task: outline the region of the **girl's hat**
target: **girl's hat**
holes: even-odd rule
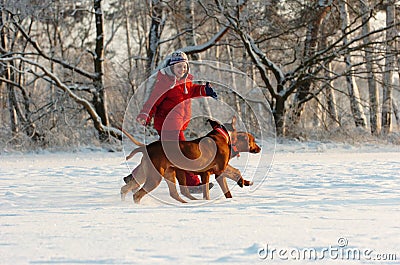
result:
[[[168,63],[168,67],[169,66],[173,65],[177,63],[184,62],[188,63],[188,58],[186,54],[184,52],[180,51],[177,51],[172,53],[170,59]]]

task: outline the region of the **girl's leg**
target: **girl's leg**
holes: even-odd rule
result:
[[[187,186],[196,186],[201,184],[201,183],[198,176],[190,172],[185,172],[186,178],[186,182]]]

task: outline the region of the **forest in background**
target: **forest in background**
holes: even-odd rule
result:
[[[118,127],[122,126],[125,111],[131,98],[145,80],[158,69],[167,55],[176,50],[183,50],[194,61],[202,60],[217,61],[240,70],[255,82],[267,100],[275,121],[276,136],[284,138],[348,141],[387,141],[400,145],[400,94],[399,81],[400,73],[399,34],[400,2],[392,0],[286,0],[249,1],[143,0],[126,1],[120,0],[63,1],[59,0],[0,0],[0,149],[23,150],[41,148],[73,147],[119,143],[122,137]],[[252,125],[254,121],[253,113],[246,111],[246,103],[238,94],[219,94],[220,100],[236,108],[238,116]]]

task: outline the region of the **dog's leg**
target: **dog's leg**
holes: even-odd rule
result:
[[[218,176],[216,174],[216,179],[224,194],[226,198],[232,198],[232,196],[230,192],[229,187],[228,187],[226,179],[223,174]]]
[[[130,182],[132,178],[132,174],[129,174],[129,175],[123,178],[124,182],[127,184]]]
[[[138,176],[140,170],[141,170],[140,168],[141,164],[139,164],[132,172],[132,173],[125,177],[123,179],[126,184],[129,182],[130,182],[133,177],[134,176]]]
[[[135,203],[139,203],[143,196],[155,189],[160,183],[162,179],[162,178],[159,174],[155,175],[157,176],[147,177],[145,182],[142,188],[136,192],[133,196],[133,199]]]
[[[209,178],[210,174],[208,172],[204,172],[200,174],[203,186],[202,185],[203,193],[203,199],[210,200],[209,185]]]
[[[133,191],[137,189],[145,182],[146,178],[146,171],[145,173],[146,165],[146,161],[142,161],[144,160],[142,159],[141,163],[137,166],[129,176],[125,177],[124,179],[125,182],[125,178],[128,180],[129,178],[129,181],[127,181],[127,184],[122,187],[121,188],[121,200],[124,201],[126,196],[128,192]]]
[[[234,181],[241,187],[246,186],[250,186],[254,184],[252,183],[254,182],[243,179],[243,178],[240,171],[232,166],[228,164],[226,168],[222,174],[220,175],[226,177]]]
[[[166,170],[165,171],[164,177],[167,183],[171,197],[180,202],[185,203],[187,202],[185,201],[180,197],[176,188],[176,183],[175,179],[176,175],[176,171],[170,167]]]
[[[199,200],[191,194],[187,186],[181,185],[180,186],[180,190],[182,194],[186,197],[191,200]]]
[[[131,179],[127,184],[122,187],[121,188],[120,195],[121,193],[121,200],[124,201],[125,201],[125,196],[126,198],[127,193],[138,188],[141,185],[133,178],[131,178]]]
[[[170,194],[171,197],[180,202],[185,203],[187,202],[180,197],[176,188],[176,183],[174,182],[172,182],[168,180],[166,180],[167,182]]]
[[[131,185],[127,184],[123,186],[122,186],[120,191],[121,201],[125,201],[126,196],[129,191],[130,191],[129,186]]]
[[[180,192],[186,197],[191,200],[197,200],[197,198],[191,195],[191,194],[187,186],[186,185],[186,178],[185,171],[180,170],[176,170],[176,177],[180,186]]]

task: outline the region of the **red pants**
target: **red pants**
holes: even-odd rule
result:
[[[163,140],[175,140],[184,141],[186,140],[184,134],[184,133],[182,130],[178,131],[162,131],[162,134],[161,131],[157,130],[158,133],[161,139],[161,133],[163,137],[162,141]],[[200,181],[197,175],[194,174],[190,172],[186,172],[186,185],[189,186],[195,186],[200,185]]]

